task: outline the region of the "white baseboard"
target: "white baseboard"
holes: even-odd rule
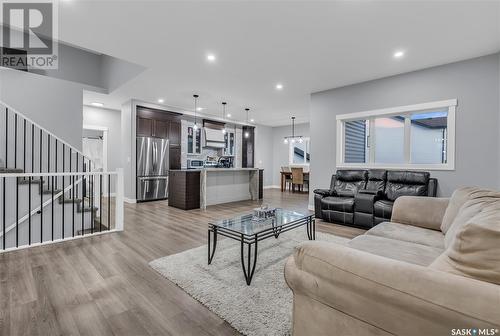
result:
[[[263,189],[278,189],[282,188],[278,185],[267,185],[269,186],[264,186]]]
[[[137,203],[137,200],[136,199],[132,199],[130,198],[124,197],[124,202],[129,203],[133,203],[131,204]]]

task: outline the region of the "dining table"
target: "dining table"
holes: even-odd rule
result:
[[[290,178],[292,177],[292,172],[284,171],[280,171],[281,177],[281,192],[284,192],[285,190],[285,182],[287,177]],[[310,172],[308,171],[304,171],[303,173],[304,179],[309,181]],[[309,189],[309,186],[308,187]]]

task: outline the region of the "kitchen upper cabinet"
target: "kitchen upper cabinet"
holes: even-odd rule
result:
[[[152,136],[154,137],[163,138],[169,138],[169,121],[155,120],[153,122],[153,132]]]
[[[142,118],[138,117],[137,120],[137,136],[143,136],[148,137],[152,136],[152,134],[153,120],[151,119]]]
[[[187,153],[190,154],[201,154],[201,128],[199,128],[195,131],[193,127],[188,127],[187,138]]]
[[[235,133],[231,131],[227,131],[224,136],[225,147],[224,148],[224,155],[231,156],[235,155],[235,142],[236,138]]]
[[[172,145],[176,145],[180,146],[181,142],[181,123],[177,121],[171,121],[169,127],[169,136],[170,144]]]

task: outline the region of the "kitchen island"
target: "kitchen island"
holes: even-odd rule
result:
[[[263,169],[255,168],[205,168],[201,169],[190,169],[170,170],[169,177],[169,205],[178,208],[186,210],[200,208],[205,210],[207,206],[245,200],[257,200],[262,198]]]

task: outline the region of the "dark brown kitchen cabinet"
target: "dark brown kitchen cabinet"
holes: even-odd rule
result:
[[[181,123],[176,121],[172,121],[170,122],[169,133],[169,138],[170,144],[175,145],[179,145],[180,147],[181,141]]]
[[[181,169],[181,147],[176,145],[170,145],[169,150],[169,161],[170,169]]]
[[[168,138],[169,136],[169,121],[155,120],[153,122],[153,132],[152,136],[154,137],[163,138]]]
[[[144,136],[148,137],[152,136],[152,130],[153,120],[151,119],[142,118],[138,117],[137,120],[137,136]]]

